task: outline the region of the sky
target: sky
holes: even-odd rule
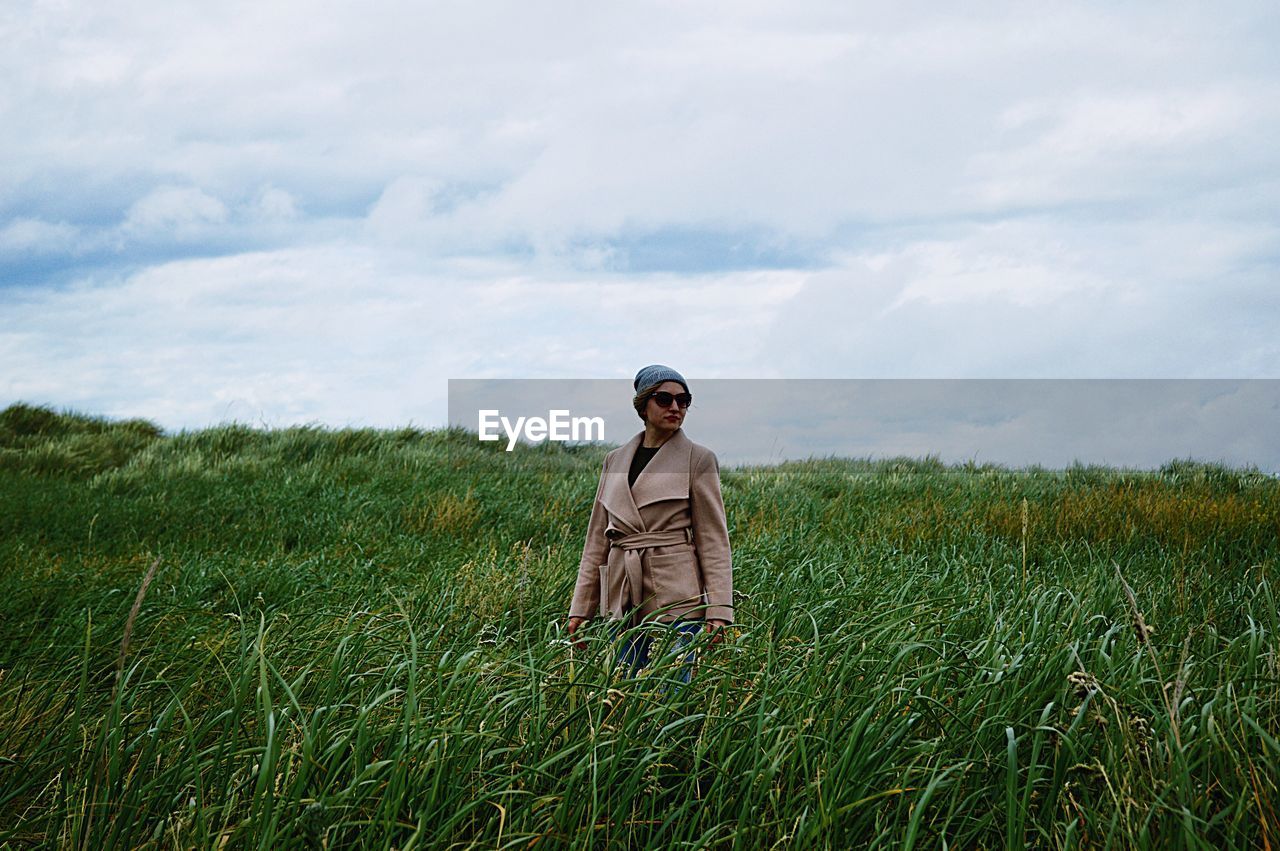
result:
[[[1280,378],[1280,19],[1271,3],[985,3],[981,4],[690,2],[82,3],[6,1],[0,15],[0,407],[18,401],[115,417],[146,417],[171,430],[231,421],[265,425],[441,426],[450,378],[630,378],[641,365],[660,361],[698,378]]]

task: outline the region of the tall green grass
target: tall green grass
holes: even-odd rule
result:
[[[735,560],[738,622],[729,641],[700,656],[694,683],[679,690],[670,666],[631,680],[612,675],[610,636],[593,625],[585,651],[571,651],[561,630],[603,449],[546,447],[505,454],[456,431],[217,428],[168,436],[143,421],[121,423],[17,405],[0,413],[0,844],[76,848],[547,847],[1204,848],[1276,847],[1280,840],[1280,670],[1276,594],[1280,485],[1268,475],[1180,461],[1150,473],[1090,467],[1019,471],[925,460],[824,460],[722,471]],[[160,561],[132,619],[146,573]]]

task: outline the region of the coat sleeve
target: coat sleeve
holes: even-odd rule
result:
[[[608,520],[607,513],[601,500],[608,462],[607,457],[602,467],[599,484],[594,499],[573,595],[569,611],[569,617],[593,618],[599,612],[599,565],[604,564],[608,551],[608,542],[605,536]]]
[[[714,453],[707,451],[697,458],[691,475],[690,494],[693,532],[708,603],[705,618],[733,622],[733,587],[731,554],[726,515],[721,492],[718,461]]]

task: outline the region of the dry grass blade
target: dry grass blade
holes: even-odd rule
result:
[[[1029,509],[1028,500],[1024,497],[1021,502],[1021,544],[1022,566],[1022,578],[1024,589],[1028,578],[1027,565],[1027,542],[1029,522]]]
[[[133,628],[149,586],[153,579],[162,560],[158,555],[153,561],[143,579],[136,596],[125,625],[116,668],[116,678],[117,684],[121,677],[128,652]]]

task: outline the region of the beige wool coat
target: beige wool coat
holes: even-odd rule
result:
[[[718,459],[712,451],[690,440],[681,429],[664,443],[638,476],[633,488],[628,483],[630,464],[643,438],[643,432],[606,456],[592,510],[569,613],[569,617],[639,618],[669,622],[679,619],[718,619],[733,622],[733,594],[731,552],[719,477]]]

